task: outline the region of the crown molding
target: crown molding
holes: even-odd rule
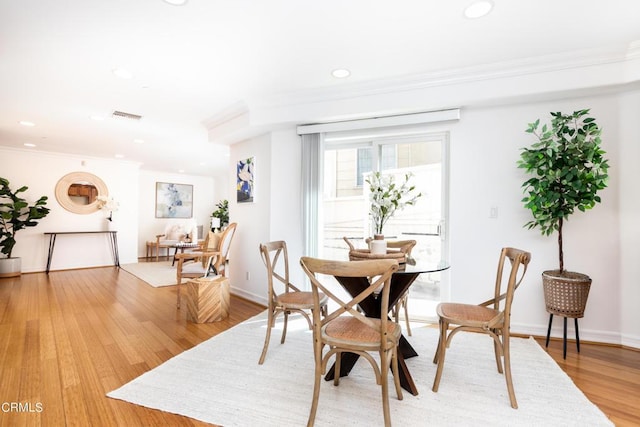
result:
[[[627,46],[622,47],[618,46],[569,52],[537,57],[531,57],[513,61],[494,63],[456,69],[440,70],[432,72],[350,84],[278,94],[251,101],[252,107],[271,108],[332,101],[369,96],[418,90],[430,88],[487,81],[492,80],[555,72],[624,62],[640,58],[640,41],[636,41]]]
[[[226,124],[249,114],[249,109],[246,103],[242,101],[239,101],[221,110],[212,116],[206,119],[202,123],[206,129],[212,129]]]
[[[459,108],[471,105],[491,105],[512,102],[521,102],[525,99],[549,99],[564,95],[594,94],[605,91],[634,89],[640,82],[640,40],[623,46],[584,50],[456,69],[443,70],[366,82],[340,84],[336,86],[278,94],[239,102],[230,106],[204,122],[211,142],[231,144],[286,125],[293,125],[347,121]]]

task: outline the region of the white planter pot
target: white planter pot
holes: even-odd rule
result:
[[[17,277],[21,275],[21,258],[17,257],[11,258],[0,258],[0,278]]]

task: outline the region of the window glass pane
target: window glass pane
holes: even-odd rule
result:
[[[381,146],[381,166],[380,170],[385,171],[385,170],[394,169],[398,167],[397,162],[396,150],[397,144],[386,144]]]
[[[370,173],[373,169],[372,147],[368,147],[364,148],[357,148],[357,155],[356,186],[362,186],[364,181],[363,174]]]

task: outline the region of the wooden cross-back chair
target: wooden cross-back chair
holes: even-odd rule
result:
[[[340,360],[343,352],[354,353],[365,358],[371,365],[374,371],[377,384],[381,385],[384,421],[386,426],[391,425],[388,392],[388,372],[391,367],[398,400],[403,399],[398,373],[397,347],[401,334],[401,329],[398,324],[388,319],[390,283],[391,275],[399,268],[396,260],[391,259],[356,261],[336,261],[305,257],[300,260],[303,269],[311,281],[314,299],[313,326],[315,370],[313,399],[307,426],[313,426],[318,405],[321,378],[331,357],[335,355],[335,372],[340,373]],[[345,280],[356,280],[363,284],[361,291],[350,300],[340,297],[324,284],[325,276],[332,276]],[[381,301],[380,318],[365,317],[356,306],[365,299],[371,297],[376,291],[380,291],[378,297]],[[328,304],[329,312],[324,318],[320,317],[320,298],[321,292],[338,305]],[[380,364],[371,356],[370,352],[378,352]],[[335,374],[334,385],[339,385],[340,374]],[[328,351],[322,354],[326,345]]]
[[[477,305],[457,303],[440,303],[436,309],[439,319],[439,342],[433,362],[438,364],[432,390],[437,393],[442,374],[445,358],[445,353],[451,342],[453,336],[462,331],[466,331],[487,334],[493,339],[496,364],[499,373],[504,373],[511,405],[514,409],[518,408],[512,381],[510,361],[510,328],[511,308],[515,291],[520,284],[526,272],[531,256],[529,252],[511,248],[503,248],[499,260],[493,298]],[[508,271],[509,267],[505,267],[506,260],[510,261],[510,269],[504,281],[504,273]],[[449,331],[451,325],[456,326]]]
[[[177,280],[177,307],[180,308],[181,298],[180,290],[183,278],[198,278],[207,276],[213,274],[225,275],[229,251],[231,243],[236,231],[237,223],[231,223],[227,227],[220,236],[216,246],[212,246],[213,243],[211,235],[207,238],[208,246],[202,251],[195,251],[175,254],[178,261],[176,270]]]
[[[404,254],[404,262],[414,266],[416,262],[411,253],[417,242],[416,240],[387,240],[387,248],[389,249],[396,250]],[[404,315],[407,333],[410,337],[412,335],[408,310],[409,288],[398,300],[396,304],[392,307],[391,314],[396,322],[399,323],[399,315],[401,310],[404,310]],[[355,247],[348,237],[342,237],[349,247],[350,253],[356,249]],[[368,244],[372,239],[368,238],[364,240]]]
[[[312,329],[311,312],[314,308],[313,293],[309,291],[302,291],[290,282],[288,254],[286,243],[282,240],[260,244],[260,254],[267,271],[268,297],[268,321],[266,335],[262,353],[259,360],[259,364],[263,364],[268,348],[272,329],[279,314],[285,315],[281,340],[282,345],[285,341],[289,315],[293,312],[302,314],[309,324],[309,329]],[[319,305],[322,315],[326,314],[327,297],[323,294],[319,297]]]

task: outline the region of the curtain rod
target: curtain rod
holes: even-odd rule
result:
[[[297,131],[298,135],[352,130],[382,127],[415,124],[440,122],[460,119],[460,108],[452,109],[410,114],[378,117],[363,119],[313,124],[301,125],[297,126]]]

